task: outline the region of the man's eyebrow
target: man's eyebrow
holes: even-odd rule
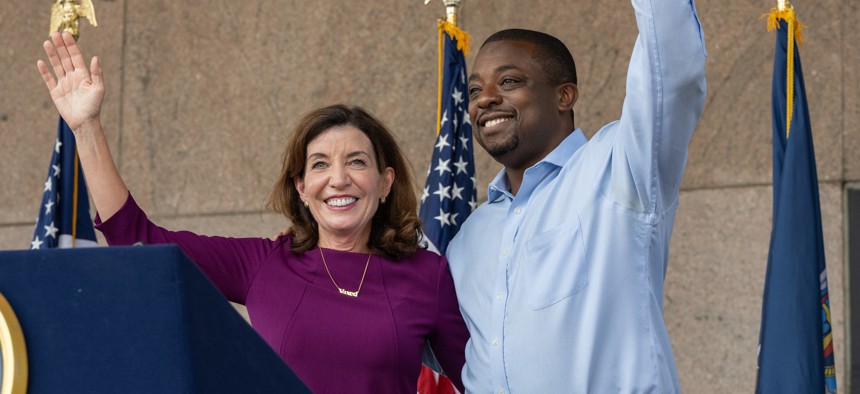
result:
[[[506,64],[500,66],[493,70],[493,74],[497,74],[501,73],[505,71],[519,69],[518,67],[512,64]],[[469,77],[470,82],[477,79],[480,79],[480,74],[476,73],[472,73]]]
[[[498,74],[509,70],[518,69],[518,67],[512,64],[505,64],[507,65],[502,65],[498,67],[494,70],[494,73]]]

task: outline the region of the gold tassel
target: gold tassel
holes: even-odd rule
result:
[[[796,19],[796,14],[793,7],[787,7],[786,9],[780,10],[776,8],[772,8],[770,12],[762,15],[760,19],[763,19],[767,18],[767,31],[771,32],[779,28],[779,19],[785,20],[789,26],[789,29],[794,29],[794,39],[797,41],[798,45],[802,45],[803,39],[802,30],[806,28],[806,26]]]
[[[794,54],[795,40],[799,46],[802,44],[802,36],[801,31],[805,26],[798,21],[793,7],[789,6],[784,9],[772,8],[770,13],[763,15],[762,18],[767,18],[767,28],[769,32],[773,31],[779,28],[779,20],[781,19],[785,21],[788,27],[787,38],[786,71],[786,138],[789,138],[790,134],[791,121],[793,112],[794,86]]]
[[[438,73],[437,90],[437,128],[436,135],[438,136],[441,130],[442,92],[443,81],[444,43],[444,34],[446,33],[457,42],[457,49],[462,52],[464,56],[468,54],[470,47],[469,40],[470,38],[468,34],[453,24],[441,19],[438,22],[439,35],[438,44]]]
[[[452,38],[457,41],[457,49],[463,52],[464,56],[468,55],[470,49],[469,36],[466,32],[462,30],[455,25],[444,20],[439,19],[439,31],[445,31]]]

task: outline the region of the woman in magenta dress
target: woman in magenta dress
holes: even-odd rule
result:
[[[88,68],[73,37],[55,33],[44,45],[54,74],[42,60],[37,65],[57,108],[75,134],[81,163],[97,210],[96,224],[110,245],[176,243],[231,301],[246,305],[253,327],[315,393],[353,392],[415,393],[425,343],[429,344],[442,367],[460,390],[467,330],[458,309],[453,282],[444,258],[419,247],[420,220],[409,166],[391,133],[377,120],[361,108],[337,105],[312,111],[299,122],[286,149],[282,171],[269,198],[269,207],[292,221],[290,232],[275,239],[208,237],[182,231],[170,231],[153,224],[135,202],[114,166],[99,118],[104,87],[98,58],[93,58]]]

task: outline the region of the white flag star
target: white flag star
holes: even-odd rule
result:
[[[463,101],[463,92],[459,91],[455,86],[453,94],[452,92],[452,97],[455,101],[455,105],[460,105]]]
[[[52,167],[54,171],[54,177],[59,177],[60,173],[60,166],[58,165],[52,165]]]
[[[50,201],[44,205],[45,209],[45,215],[47,215],[51,213],[52,205],[53,207],[54,203],[53,201]]]
[[[39,249],[41,246],[43,242],[37,237],[31,242],[31,250]]]
[[[440,136],[437,143],[435,147],[439,149],[439,152],[442,152],[444,150],[445,146],[451,146],[449,142],[448,144],[447,137],[448,139],[448,134],[446,134]]]
[[[447,198],[451,198],[449,191],[450,188],[451,190],[451,186],[445,186],[441,183],[439,183],[439,189],[432,194],[439,195],[440,199],[440,202],[445,200],[443,199]]]
[[[461,141],[462,147],[463,149],[468,150],[468,145],[467,145],[470,139],[471,138],[465,137],[459,137],[460,141]],[[468,119],[468,118],[469,117],[465,118]]]
[[[62,146],[62,142],[59,140],[57,140],[55,146],[55,152],[59,154],[60,152],[60,147]]]
[[[476,200],[476,198],[473,194],[471,201],[469,201],[469,205],[470,205],[472,211],[474,211],[478,206],[478,204]]]
[[[439,216],[434,217],[434,219],[438,220],[440,223],[440,225],[443,229],[445,225],[451,225],[450,219],[450,215],[449,213],[445,213],[441,208]]]
[[[444,124],[448,121],[447,114],[447,109],[443,114],[442,118],[440,122],[440,126],[444,126]]]
[[[440,176],[444,174],[444,172],[451,172],[449,165],[450,159],[448,160],[442,160],[441,157],[438,161],[438,165],[437,166],[434,170],[438,171]]]
[[[471,125],[472,124],[470,120],[470,118],[469,116],[465,116],[463,120],[463,124],[467,124]]]
[[[56,238],[56,234],[59,230],[59,229],[55,227],[53,222],[52,222],[48,225],[44,226],[45,230],[45,238],[51,237]]]
[[[464,160],[462,156],[461,156],[457,162],[453,163],[453,164],[457,169],[456,175],[462,172],[463,173],[467,173],[468,175],[467,168],[468,162]]]
[[[462,195],[462,191],[466,188],[462,187],[460,187],[455,183],[454,183],[451,194],[452,194],[452,200],[461,199],[463,199]]]
[[[52,189],[52,187],[53,183],[51,178],[48,178],[45,183],[45,187],[44,190],[45,192],[53,190]]]
[[[421,198],[421,203],[423,204],[425,200],[429,195],[429,186],[425,186]]]

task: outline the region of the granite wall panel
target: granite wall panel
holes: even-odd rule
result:
[[[664,316],[673,346],[682,391],[692,393],[725,393],[752,392],[755,386],[757,354],[763,292],[771,230],[772,188],[768,186],[727,189],[714,189],[683,192],[673,235],[664,296]],[[820,191],[834,341],[838,387],[844,387],[845,365],[846,293],[843,273],[844,269],[842,213],[843,190],[840,184],[821,184]]]
[[[4,1],[0,6],[0,32],[5,40],[0,53],[0,107],[0,157],[3,163],[0,167],[0,211],[0,224],[33,224],[35,220],[57,134],[58,115],[36,66],[37,59],[48,61],[41,44],[48,37],[51,2],[30,2]],[[116,130],[119,124],[120,81],[122,40],[124,24],[124,0],[96,2],[98,28],[93,28],[83,21],[80,34],[84,43],[87,62],[92,55],[98,54],[107,72],[106,83],[110,90],[106,96],[102,119],[106,128]],[[117,134],[111,134],[108,140],[115,151],[118,143]]]
[[[301,114],[319,106],[342,102],[365,106],[392,128],[412,161],[418,183],[423,183],[435,129],[437,38],[435,17],[443,14],[441,1],[425,7],[418,1],[387,0],[370,2],[314,1],[201,2],[96,0],[99,28],[82,27],[85,55],[100,55],[108,83],[102,119],[121,174],[139,202],[159,224],[213,234],[236,236],[269,236],[284,228],[284,219],[260,212],[279,169],[285,141]],[[760,2],[699,0],[696,5],[706,36],[708,55],[708,94],[703,118],[691,143],[667,277],[665,311],[684,393],[749,392],[754,385],[760,304],[770,226],[771,140],[770,97],[774,35],[759,18],[773,4]],[[843,182],[860,180],[857,152],[860,148],[860,104],[857,42],[860,6],[848,0],[798,2],[801,21],[808,26],[801,51],[817,154],[824,221],[839,378],[844,383],[843,243],[841,192]],[[0,249],[22,249],[28,242],[55,135],[57,114],[35,68],[47,30],[50,1],[0,3],[0,33],[5,39],[0,56],[0,128],[0,208]],[[580,99],[576,106],[576,124],[589,136],[620,114],[629,57],[637,31],[629,2],[535,0],[527,2],[466,0],[460,21],[473,38],[469,66],[485,37],[508,26],[536,29],[554,34],[570,46],[578,65]],[[486,186],[501,167],[480,149],[476,153],[480,200],[486,198]]]

